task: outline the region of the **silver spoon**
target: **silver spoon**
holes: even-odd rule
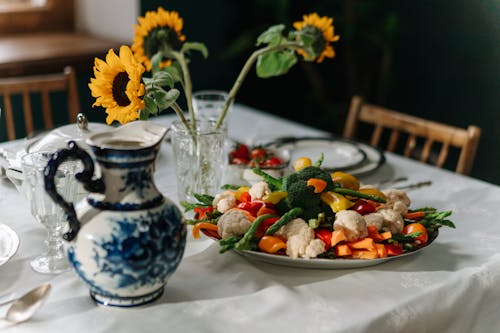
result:
[[[49,293],[51,289],[51,285],[49,283],[45,283],[33,289],[22,296],[15,301],[9,308],[4,318],[6,320],[10,322],[15,324],[23,322],[27,320],[32,317],[37,310],[42,306]]]

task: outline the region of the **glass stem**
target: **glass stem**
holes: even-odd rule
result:
[[[62,228],[58,226],[50,226],[50,223],[47,229],[47,237],[45,241],[47,257],[61,257],[65,255],[63,248],[64,244],[62,238]]]

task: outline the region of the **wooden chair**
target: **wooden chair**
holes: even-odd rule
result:
[[[400,113],[381,106],[365,103],[363,98],[359,96],[353,96],[351,102],[343,134],[345,138],[353,139],[358,136],[357,130],[361,123],[371,124],[374,128],[369,141],[372,146],[383,148],[391,152],[397,152],[397,148],[402,149],[404,156],[413,158],[443,168],[449,154],[450,146],[458,148],[459,154],[455,172],[469,176],[472,168],[481,132],[480,128],[472,125],[465,129],[436,122]],[[406,143],[401,142],[406,137]],[[385,146],[381,142],[388,142]]]
[[[12,140],[16,138],[15,117],[15,113],[22,110],[13,110],[12,96],[21,94],[26,135],[34,131],[33,113],[31,99],[31,95],[38,94],[41,96],[41,105],[44,123],[44,129],[54,128],[53,117],[50,98],[52,92],[65,92],[67,96],[68,105],[67,109],[69,122],[76,122],[77,115],[80,111],[80,106],[79,102],[75,70],[71,67],[65,67],[64,72],[58,73],[33,76],[15,77],[0,79],[0,97],[3,101],[3,111],[5,118],[8,140]]]

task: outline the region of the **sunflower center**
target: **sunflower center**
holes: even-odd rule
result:
[[[181,42],[178,37],[178,34],[174,30],[167,27],[159,27],[152,29],[144,39],[143,46],[144,44],[144,51],[150,60],[164,45],[171,49],[177,50],[180,48]]]
[[[313,42],[311,46],[315,54],[319,56],[325,49],[327,44],[320,29],[314,26],[307,25],[301,30],[306,34],[312,36],[314,42]]]
[[[113,81],[112,90],[113,98],[119,106],[124,107],[124,106],[128,106],[131,102],[126,93],[127,83],[128,85],[129,79],[128,74],[125,72],[119,72],[115,77]]]

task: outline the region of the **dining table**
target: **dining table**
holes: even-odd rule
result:
[[[500,186],[387,152],[382,152],[384,159],[376,168],[357,176],[362,184],[379,184],[389,179],[405,178],[407,184],[423,183],[427,186],[407,187],[407,194],[411,201],[411,207],[434,207],[440,211],[452,211],[450,218],[457,228],[441,227],[437,238],[428,246],[410,255],[390,258],[375,265],[335,265],[343,259],[331,259],[332,265],[314,265],[314,259],[296,259],[305,265],[295,265],[271,260],[265,261],[233,251],[219,253],[220,244],[208,237],[193,238],[189,224],[185,251],[179,266],[169,279],[162,296],[154,302],[139,307],[123,308],[97,305],[89,295],[89,290],[73,270],[55,275],[37,273],[31,269],[29,261],[43,251],[46,230],[31,217],[28,201],[6,176],[0,179],[0,224],[6,225],[18,235],[19,245],[16,253],[0,267],[0,298],[12,292],[21,293],[43,283],[50,283],[52,287],[49,297],[30,320],[16,325],[0,319],[0,331],[5,332],[47,333],[62,332],[310,332],[419,332],[500,332]],[[332,138],[332,133],[271,114],[243,104],[235,104],[228,120],[228,137],[236,141],[247,143],[270,141],[286,137]],[[178,205],[173,153],[170,141],[164,140],[155,165],[155,182],[160,191]],[[150,120],[167,127],[177,117],[173,114],[167,114]],[[22,140],[1,143],[0,147],[23,144]],[[4,303],[0,308],[0,318],[4,317],[9,305]]]

